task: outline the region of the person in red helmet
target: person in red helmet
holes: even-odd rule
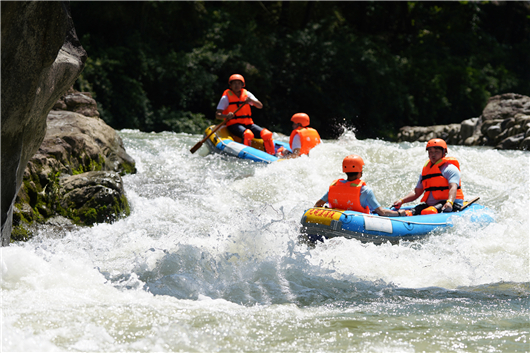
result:
[[[441,212],[445,212],[458,211],[463,206],[464,196],[461,187],[461,175],[459,162],[454,157],[446,157],[447,151],[447,143],[442,139],[437,138],[429,140],[426,146],[429,159],[423,168],[415,189],[404,197],[393,204],[394,208],[399,209],[402,204],[413,201],[423,194],[421,201],[422,203],[411,210],[414,215],[423,214],[433,214]]]
[[[321,143],[320,137],[317,131],[313,128],[309,127],[310,123],[310,117],[305,113],[296,113],[291,118],[293,130],[290,136],[290,147],[293,152],[284,158],[296,158],[302,155],[310,153],[308,152],[317,145]]]
[[[365,213],[373,212],[381,216],[391,217],[406,216],[411,215],[409,211],[401,210],[395,211],[382,208],[375,196],[371,188],[367,186],[365,182],[361,180],[363,170],[364,162],[360,156],[353,154],[344,158],[343,163],[343,171],[347,176],[347,180],[341,179],[335,180],[330,186],[328,192],[320,199],[316,203],[313,207],[323,207],[326,202],[333,208],[345,210],[350,210]]]
[[[263,139],[265,149],[268,154],[275,155],[275,148],[272,136],[272,132],[255,124],[252,119],[251,106],[262,109],[263,105],[252,93],[245,89],[245,81],[243,76],[239,74],[234,74],[229,77],[228,83],[230,88],[225,90],[218,104],[216,112],[216,118],[221,119],[225,119],[227,127],[230,133],[241,138],[246,146],[250,146],[252,140],[256,135]],[[243,105],[245,105],[234,114],[234,112]]]

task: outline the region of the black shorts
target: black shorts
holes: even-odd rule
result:
[[[231,134],[241,138],[243,138],[243,134],[246,129],[250,129],[254,134],[255,138],[260,138],[261,136],[261,131],[264,129],[255,124],[247,125],[240,124],[238,123],[239,124],[234,124],[227,127],[227,128]]]

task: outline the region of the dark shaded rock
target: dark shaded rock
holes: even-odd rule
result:
[[[502,130],[502,129],[499,123],[495,125],[491,126],[487,129],[486,134],[489,137],[493,139],[494,139],[501,134]]]
[[[512,127],[515,126],[515,118],[510,117],[502,121],[500,125],[501,130],[507,130]]]
[[[501,141],[496,147],[498,149],[519,149],[519,147],[523,141],[524,139],[524,135],[525,134],[521,133],[520,134],[508,137]]]
[[[1,209],[2,247],[9,244],[12,225],[13,203],[21,185],[26,164],[40,146],[45,134],[47,114],[61,95],[73,84],[83,69],[86,58],[86,53],[78,41],[70,14],[69,2],[16,2],[2,1],[1,6],[1,117],[2,121],[1,146]]]
[[[520,148],[523,150],[530,150],[530,136],[526,136],[522,142],[521,141]]]
[[[59,184],[60,188],[59,192],[61,196],[60,206],[68,218],[73,219],[76,224],[87,225],[91,225],[95,223],[111,222],[122,216],[129,215],[130,211],[123,187],[123,183],[120,174],[115,172],[95,171],[77,175],[69,176],[60,179]]]

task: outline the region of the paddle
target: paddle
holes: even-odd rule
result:
[[[462,211],[480,199],[480,197],[476,197],[469,201],[465,202],[461,209],[457,211],[460,212]],[[390,209],[394,209],[395,211],[395,207],[391,206]]]
[[[480,197],[477,197],[475,198],[470,201],[469,201],[466,203],[464,205],[459,211],[460,212],[464,210],[466,208],[480,199]]]
[[[246,104],[248,104],[245,102],[233,112],[234,114],[232,118],[224,120],[224,121],[215,127],[211,133],[200,141],[190,149],[190,151],[192,154],[196,152],[210,136],[216,132],[219,128],[229,120],[235,117],[235,113],[236,113]]]

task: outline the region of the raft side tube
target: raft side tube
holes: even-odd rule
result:
[[[389,241],[394,244],[402,240],[414,240],[421,239],[433,231],[453,226],[454,220],[469,213],[471,222],[479,224],[488,224],[494,221],[493,217],[489,214],[484,206],[473,204],[461,212],[441,213],[440,214],[396,217],[385,217],[374,214],[368,214],[352,211],[316,207],[306,210],[301,220],[301,233],[318,239],[322,237],[331,238],[339,236],[356,239],[366,242],[380,243],[385,241]],[[401,209],[410,209],[415,206],[408,206]]]
[[[215,133],[211,135],[206,142],[206,144],[210,152],[225,154],[242,159],[251,160],[256,162],[269,163],[279,160],[279,158],[269,154],[263,150],[263,139],[252,139],[252,146],[247,146],[241,143],[241,139],[230,135],[226,127],[223,127]],[[289,151],[291,151],[288,143],[273,140],[276,151],[282,147]],[[206,128],[205,134],[206,136],[212,132],[213,126]]]

